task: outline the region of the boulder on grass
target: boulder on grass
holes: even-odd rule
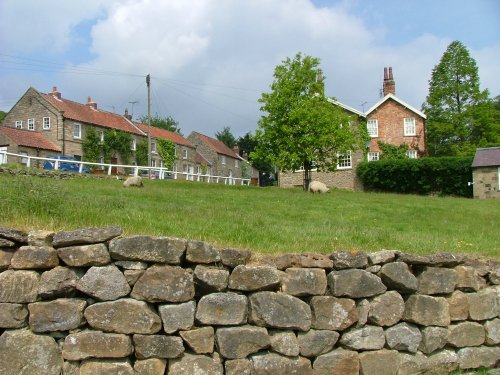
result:
[[[139,176],[135,176],[131,177],[128,177],[123,184],[124,187],[143,187],[143,181],[141,177]]]

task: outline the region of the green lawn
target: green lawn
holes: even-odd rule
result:
[[[82,179],[60,180],[36,177],[0,175],[0,226],[56,230],[98,226],[118,225],[124,229],[126,235],[147,234],[205,240],[217,246],[243,248],[263,252],[312,252],[329,253],[335,250],[355,250],[374,251],[384,249],[393,249],[422,254],[445,251],[500,257],[500,201],[484,201],[468,199],[338,191],[323,195],[307,194],[298,189],[258,188],[175,181],[146,181],[143,189],[123,188],[121,181],[110,179]]]

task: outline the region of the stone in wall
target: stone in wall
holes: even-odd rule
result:
[[[367,326],[360,328],[354,328],[344,332],[341,337],[339,343],[346,348],[359,351],[366,350],[375,350],[382,349],[385,344],[385,338],[383,329],[381,327],[371,326]]]
[[[359,354],[360,368],[361,374],[366,375],[397,374],[399,365],[399,355],[398,351],[394,350],[389,350],[384,349],[380,350],[365,352]]]
[[[241,265],[234,268],[229,278],[229,288],[234,290],[245,291],[277,290],[279,288],[281,280],[281,272],[275,268],[270,266],[251,266]]]
[[[366,253],[357,251],[351,252],[340,252],[334,253],[329,257],[333,262],[333,268],[336,270],[358,268],[366,268],[368,264],[368,257]]]
[[[337,331],[323,330],[319,330],[311,329],[307,332],[299,332],[297,338],[300,350],[300,355],[307,357],[315,357],[322,354],[326,353],[332,350],[340,335]]]
[[[458,273],[453,269],[433,267],[425,267],[418,277],[418,286],[417,293],[429,295],[442,294],[448,294],[453,292],[458,282]]]
[[[179,333],[184,341],[194,353],[201,354],[208,354],[213,353],[214,349],[215,332],[213,327],[207,326],[208,327],[194,328],[188,331],[180,331]]]
[[[404,351],[412,353],[416,353],[422,340],[422,335],[420,331],[416,326],[406,323],[402,322],[386,329],[385,334],[387,345],[390,349],[395,349],[399,351]]]
[[[247,359],[236,359],[232,360],[226,360],[224,364],[225,368],[225,375],[251,375],[252,370],[252,366],[250,361]]]
[[[449,306],[445,298],[441,297],[435,297],[424,295],[412,295],[405,301],[405,312],[403,316],[403,320],[425,326],[448,326],[450,322]]]
[[[459,290],[455,290],[451,295],[446,298],[449,306],[450,317],[451,321],[456,321],[467,320],[469,313],[469,305],[467,295]]]
[[[376,252],[367,254],[369,263],[371,265],[382,265],[391,262],[393,262],[398,252],[394,250],[383,250]]]
[[[50,270],[43,272],[40,279],[38,294],[40,298],[48,299],[60,297],[70,297],[74,295],[76,290],[76,286],[78,281],[82,275],[78,272],[76,270],[61,266],[58,266]]]
[[[375,325],[382,326],[390,326],[394,325],[400,321],[403,315],[405,308],[404,300],[398,292],[394,291],[389,291],[370,300],[370,305],[368,315],[368,322]]]
[[[202,375],[200,374],[220,375],[224,374],[223,366],[221,362],[220,358],[213,358],[206,355],[185,353],[182,357],[175,359],[169,360],[168,373],[170,375]]]
[[[299,254],[293,253],[289,254],[285,254],[274,257],[270,257],[269,261],[269,265],[274,265],[277,269],[282,270],[295,267],[300,268],[322,268],[330,271],[333,267],[333,261],[326,256],[326,255],[310,253],[301,253]],[[268,258],[266,256],[266,263]]]
[[[298,356],[300,352],[299,344],[297,338],[296,334],[292,331],[284,330],[269,330],[270,341],[270,345],[272,350],[280,354],[287,356]]]
[[[151,335],[133,334],[133,341],[136,358],[140,359],[157,358],[163,358],[168,359],[181,357],[185,350],[181,337],[161,335]]]
[[[54,235],[52,245],[55,247],[63,247],[75,245],[82,245],[105,242],[121,235],[122,233],[122,229],[118,227],[109,227],[105,228],[86,228],[69,231],[62,231],[58,232]]]
[[[448,328],[429,326],[431,327],[426,327],[421,330],[422,340],[420,344],[418,349],[425,354],[430,354],[442,348],[447,344],[448,340]]]
[[[57,254],[62,261],[69,267],[104,266],[109,264],[111,260],[107,247],[103,243],[99,244],[95,244],[78,246],[65,247],[57,249]]]
[[[6,328],[10,329],[19,328],[26,326],[26,322],[28,315],[28,311],[25,305],[21,304],[9,303],[0,303],[0,328]]]
[[[195,316],[197,321],[202,324],[225,325],[239,325],[247,323],[248,301],[246,296],[234,293],[213,293],[204,296],[199,300]]]
[[[461,322],[461,323],[450,325],[448,328],[448,344],[454,347],[462,348],[469,346],[479,346],[483,344],[485,340],[485,331],[483,325],[475,322]]]
[[[287,268],[282,278],[282,291],[287,294],[297,296],[307,296],[322,295],[325,293],[327,286],[327,280],[325,271],[323,269],[309,268]]]
[[[312,368],[310,360],[302,357],[294,357],[292,358],[279,355],[279,354],[267,352],[263,352],[255,354],[250,357],[252,364],[252,375],[312,375]]]
[[[123,358],[129,356],[133,351],[132,340],[129,335],[113,333],[105,333],[100,331],[84,330],[79,332],[69,334],[64,341],[62,355],[64,359],[75,361],[91,358]]]
[[[52,246],[53,238],[55,233],[53,231],[41,230],[33,230],[28,233],[28,245],[33,246]]]
[[[28,305],[29,315],[29,325],[31,330],[36,333],[56,331],[65,331],[75,329],[79,327],[84,323],[83,316],[83,312],[87,304],[86,300],[67,298],[63,298],[52,301],[32,303]]]
[[[111,258],[118,260],[141,261],[148,262],[172,264],[176,265],[180,264],[186,250],[186,241],[178,238],[143,236],[130,236],[132,237],[117,238],[111,241],[109,245],[109,251]]]
[[[151,358],[147,359],[141,360],[136,360],[134,364],[134,375],[164,375],[166,368],[167,362],[165,359],[155,358]]]
[[[2,271],[7,270],[10,266],[12,257],[14,253],[14,249],[10,249],[0,248],[0,271]]]
[[[500,344],[500,319],[497,318],[490,321],[485,322],[484,327],[486,335],[486,344],[489,345],[496,345]]]
[[[220,250],[216,249],[211,245],[205,242],[201,241],[187,241],[186,260],[193,263],[206,264],[216,263],[221,261]]]
[[[22,245],[26,245],[28,242],[28,235],[27,233],[23,231],[10,228],[0,227],[0,238],[6,239]]]
[[[250,251],[235,249],[226,248],[220,250],[220,255],[222,264],[228,267],[234,268],[239,265],[243,265],[247,263],[251,256],[251,252]]]
[[[82,375],[110,374],[131,375],[135,375],[133,367],[128,359],[91,359],[82,361],[79,374]]]
[[[329,296],[315,296],[311,298],[310,303],[312,311],[312,328],[319,329],[335,330],[342,331],[356,323],[358,319],[358,312],[354,300],[346,298],[340,298]]]
[[[227,288],[229,279],[229,271],[225,269],[221,268],[209,267],[201,265],[196,265],[194,272],[194,280],[196,287],[196,292],[200,294],[205,294],[213,292],[222,292]]]
[[[179,330],[187,330],[191,329],[194,325],[194,321],[196,306],[196,301],[190,301],[185,303],[175,304],[170,304],[160,305],[158,308],[163,324],[163,329],[167,334],[171,334],[176,332]]]
[[[499,302],[497,295],[497,293],[494,289],[490,288],[488,289],[484,289],[476,293],[470,293],[466,294],[468,300],[469,308],[469,318],[472,320],[480,321],[494,318],[498,316],[499,308],[498,304]]]
[[[500,360],[500,347],[492,347],[480,346],[478,347],[469,347],[460,349],[457,353],[459,361],[460,369],[474,369],[484,367],[489,368],[495,366]]]
[[[218,328],[215,335],[218,349],[221,356],[228,359],[233,359],[244,358],[263,349],[267,348],[270,344],[270,339],[266,328],[247,325],[246,326],[222,328]]]
[[[47,269],[55,267],[59,264],[59,259],[54,248],[46,246],[22,246],[13,255],[11,259],[11,268],[16,269]]]
[[[314,375],[359,375],[359,357],[358,352],[344,349],[342,348],[337,348],[325,354],[318,356],[313,363]]]
[[[40,276],[36,271],[18,270],[7,270],[0,273],[0,302],[15,303],[29,303],[37,301]]]
[[[379,275],[387,288],[391,290],[395,290],[401,293],[406,294],[412,293],[416,291],[418,287],[418,281],[416,277],[411,272],[407,264],[402,262],[396,262],[392,263],[388,263],[383,265],[379,273]]]
[[[369,297],[384,293],[387,289],[379,277],[361,269],[345,269],[347,270],[333,271],[328,275],[328,286],[331,294],[337,297],[360,298]]]
[[[99,300],[104,301],[114,300],[128,295],[131,289],[123,274],[114,264],[109,264],[111,265],[100,267],[94,266],[90,268],[80,280],[76,283],[76,288],[80,291]]]
[[[484,280],[478,273],[474,267],[466,266],[458,266],[454,268],[454,269],[458,277],[458,281],[456,287],[460,290],[470,292],[476,292],[485,287],[486,287],[486,283]]]

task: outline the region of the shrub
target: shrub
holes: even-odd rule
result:
[[[472,187],[467,185],[472,179],[472,157],[441,157],[439,158],[430,158],[395,160],[383,160],[372,162],[362,162],[357,169],[357,174],[366,190],[418,194],[433,194],[472,197]]]

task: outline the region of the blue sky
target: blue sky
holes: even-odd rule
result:
[[[396,82],[396,94],[414,107],[420,108],[427,94],[432,69],[439,61],[448,44],[457,39],[464,43],[478,64],[482,88],[488,88],[492,96],[500,95],[500,1],[494,0],[399,0],[338,0],[192,0],[76,0],[64,2],[56,0],[1,0],[0,8],[0,110],[8,111],[30,86],[47,93],[56,85],[64,97],[82,103],[90,96],[101,109],[122,114],[126,108],[136,117],[146,114],[146,86],[143,77],[150,72],[152,79],[152,114],[175,117],[185,135],[194,130],[213,136],[215,132],[229,125],[237,137],[256,129],[260,114],[258,100],[261,93],[269,90],[275,65],[299,52],[319,57],[326,77],[326,94],[360,110],[368,108],[378,100],[384,66],[392,66]]]

